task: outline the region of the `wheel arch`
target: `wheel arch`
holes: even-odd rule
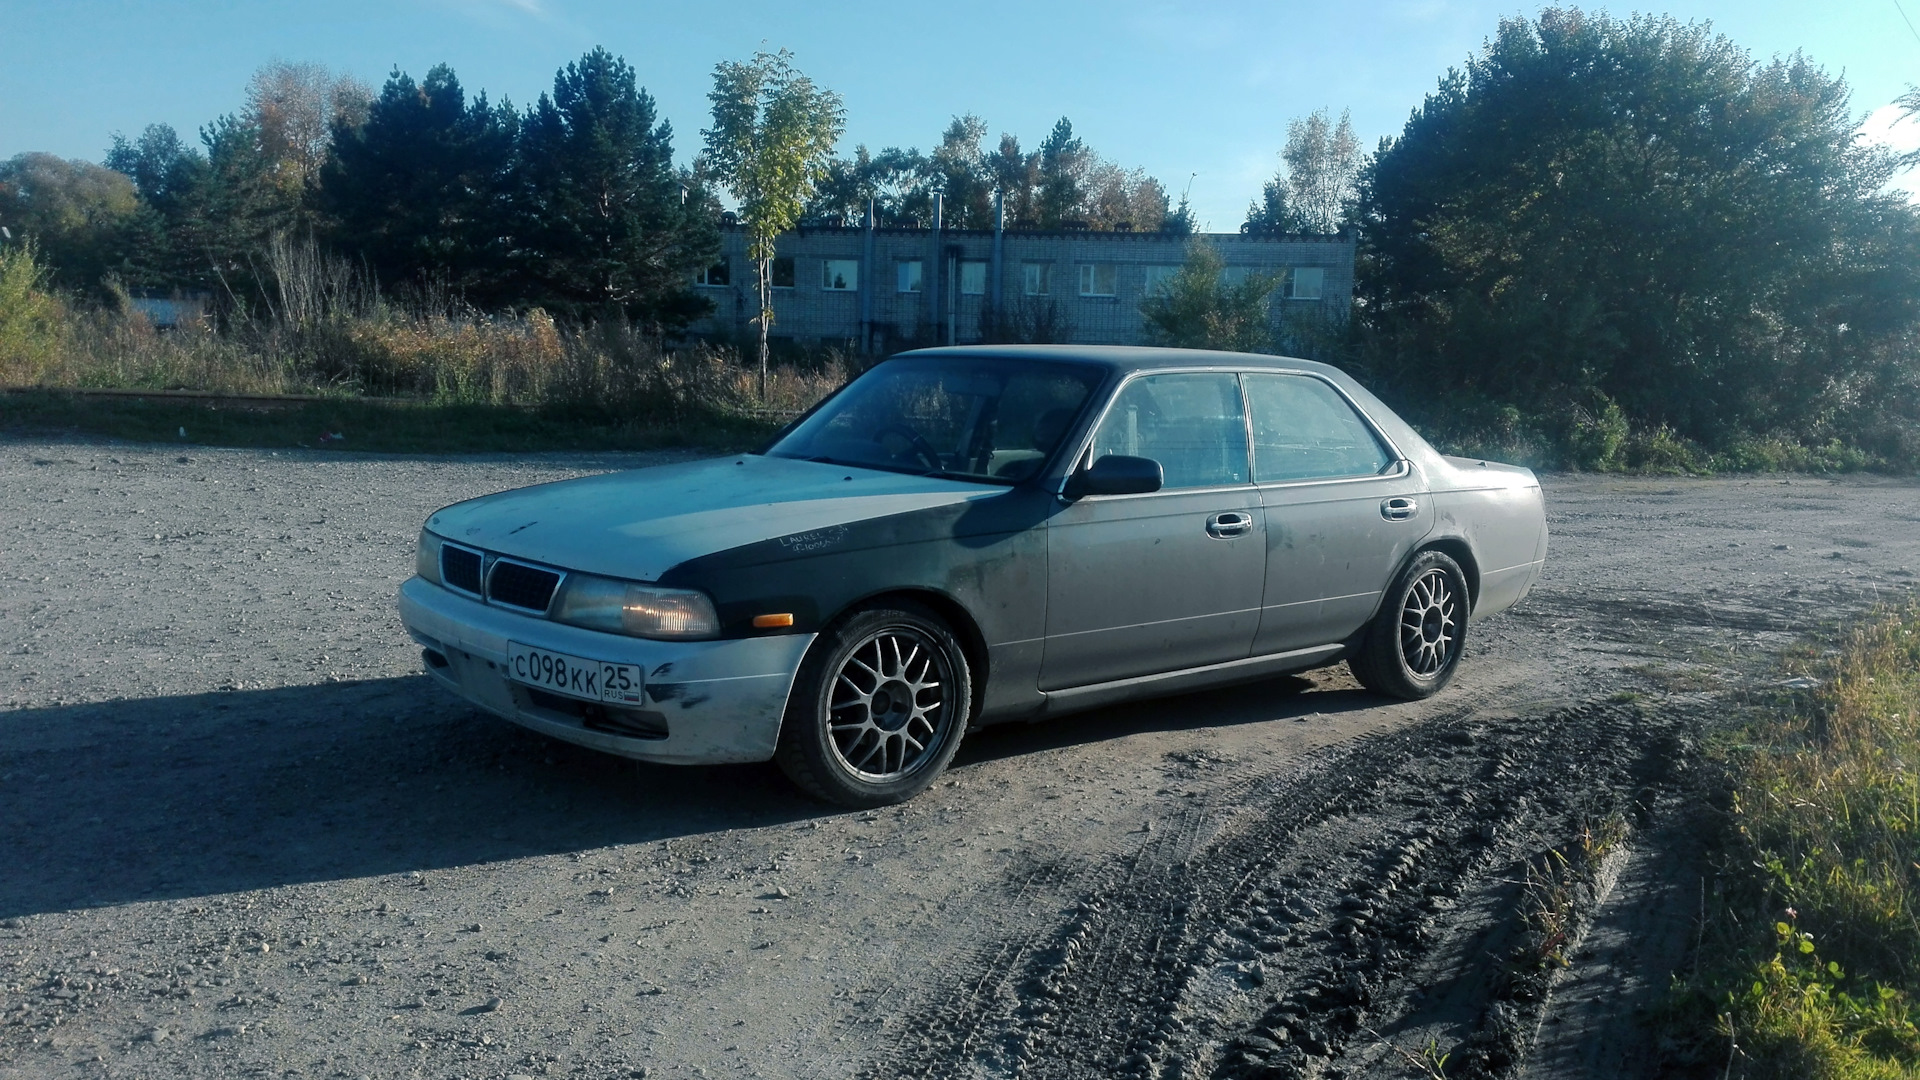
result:
[[[988,647],[975,619],[965,606],[951,596],[936,589],[919,587],[889,589],[862,597],[843,606],[822,623],[823,627],[833,626],[858,611],[885,606],[888,601],[909,601],[931,610],[942,618],[953,629],[973,673],[969,725],[978,720],[990,667]]]
[[[1438,551],[1449,556],[1458,564],[1466,581],[1469,597],[1469,610],[1477,606],[1480,593],[1480,569],[1471,547],[1465,539],[1458,537],[1442,537],[1429,540],[1408,555],[1403,567],[1426,551]]]

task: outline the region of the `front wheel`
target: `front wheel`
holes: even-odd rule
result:
[[[952,759],[967,724],[971,703],[970,670],[963,650],[948,624],[929,610],[904,602],[855,612],[826,633],[809,652],[796,680],[780,735],[775,761],[799,787],[824,800],[856,808],[900,803],[928,787]]]
[[[1358,652],[1347,663],[1360,684],[1377,693],[1408,700],[1427,698],[1450,682],[1458,666],[1468,621],[1469,594],[1459,565],[1443,552],[1431,550],[1419,553],[1394,581]]]

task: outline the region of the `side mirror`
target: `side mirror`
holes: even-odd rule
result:
[[[1088,495],[1115,495],[1149,493],[1160,490],[1165,482],[1161,463],[1149,458],[1118,455],[1108,455],[1096,459],[1090,466],[1075,473],[1069,480],[1064,492],[1068,498],[1077,498]]]

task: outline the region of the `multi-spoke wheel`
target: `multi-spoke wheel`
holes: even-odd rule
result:
[[[971,706],[970,673],[964,653],[950,628],[936,615],[911,603],[857,611],[823,634],[810,651],[791,694],[776,759],[797,784],[821,798],[848,805],[873,806],[901,801],[924,789],[944,769],[956,749]]]
[[[1468,619],[1469,599],[1464,577],[1456,561],[1440,551],[1418,553],[1394,581],[1360,649],[1347,661],[1356,678],[1371,691],[1413,700],[1430,696],[1448,683],[1458,666]]]
[[[901,625],[870,634],[845,657],[829,692],[828,727],[833,750],[843,766],[868,780],[878,782],[896,779],[912,771],[940,742],[946,686],[952,679],[936,643],[916,628]]]
[[[1456,651],[1459,623],[1459,593],[1454,589],[1446,571],[1436,567],[1426,572],[1412,585],[1402,605],[1400,619],[1402,660],[1413,674],[1430,678],[1451,663]]]

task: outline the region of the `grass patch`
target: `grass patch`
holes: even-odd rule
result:
[[[696,342],[674,344],[615,315],[593,322],[558,322],[540,309],[483,313],[444,297],[400,302],[383,296],[350,265],[277,242],[268,260],[280,303],[260,312],[234,307],[157,329],[124,292],[105,305],[51,292],[31,246],[0,247],[0,388],[28,388],[29,393],[0,393],[0,431],[82,433],[142,441],[255,446],[324,446],[406,452],[636,449],[688,445],[735,448],[761,441],[778,425],[768,419],[802,412],[846,381],[858,369],[858,359],[831,348],[797,353],[762,378],[729,348]],[[232,400],[235,395],[316,397],[323,400],[268,406]],[[139,391],[154,397],[119,398],[82,395],[79,390]],[[170,392],[229,395],[218,402],[156,396]]]
[[[1882,614],[1853,630],[1838,653],[1813,664],[1819,688],[1778,695],[1715,752],[1727,781],[1724,825],[1693,972],[1676,986],[1668,1023],[1692,1062],[1728,1076],[1822,1080],[1920,1076],[1920,601]]]
[[[770,436],[780,422],[722,412],[688,411],[670,419],[627,420],[586,410],[457,403],[390,403],[348,397],[267,408],[155,398],[94,398],[47,390],[0,394],[0,431],[16,435],[93,435],[138,442],[267,448],[318,447],[358,451],[411,453],[642,450],[676,447],[707,447],[722,451],[752,447]]]

